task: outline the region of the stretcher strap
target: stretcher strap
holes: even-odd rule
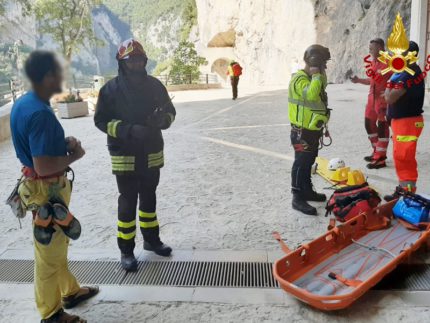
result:
[[[358,245],[359,246],[367,249],[370,251],[381,251],[388,254],[389,255],[393,258],[394,258],[397,256],[394,254],[390,251],[384,248],[382,248],[374,246],[367,245],[363,243],[361,243],[353,239],[351,239],[353,243]]]
[[[331,279],[336,280],[344,284],[344,285],[352,287],[356,287],[360,285],[364,281],[358,280],[348,279],[344,277],[333,272],[330,272],[328,275]]]
[[[284,252],[284,253],[289,254],[291,251],[287,246],[283,240],[282,239],[279,233],[275,231],[275,232],[272,233],[272,237],[273,236],[275,240],[277,240],[281,248]]]

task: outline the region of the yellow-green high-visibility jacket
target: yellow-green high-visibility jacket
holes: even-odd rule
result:
[[[330,116],[330,112],[327,107],[327,96],[325,91],[327,84],[327,79],[325,75],[319,74],[314,74],[312,77],[308,76],[304,70],[299,70],[292,78],[289,85],[289,95],[288,99],[289,103],[288,107],[289,111],[289,118],[292,125],[309,130],[316,131],[321,130],[324,125],[328,123]]]

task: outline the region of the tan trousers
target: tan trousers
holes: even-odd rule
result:
[[[36,304],[42,318],[43,319],[50,317],[62,308],[62,297],[70,296],[79,292],[80,286],[75,278],[68,268],[67,257],[69,240],[58,226],[54,226],[55,232],[49,245],[43,245],[34,240],[35,262],[34,280]],[[36,211],[41,206],[47,203],[51,197],[60,197],[67,205],[70,203],[71,191],[71,186],[69,181],[64,177],[43,180],[24,179],[19,188],[19,193],[24,203],[30,211]]]

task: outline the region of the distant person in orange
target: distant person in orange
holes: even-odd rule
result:
[[[388,118],[391,123],[393,143],[393,157],[400,187],[415,193],[418,176],[418,170],[416,156],[417,143],[424,127],[423,108],[425,93],[425,89],[424,80],[419,78],[422,74],[421,68],[415,63],[409,65],[409,68],[415,72],[414,76],[405,71],[401,73],[396,73],[392,75],[389,85],[385,92],[385,99],[389,105],[388,112]],[[410,41],[408,52],[419,52],[419,47],[416,42]],[[387,202],[399,197],[395,192],[394,194],[385,196],[384,198]],[[403,55],[407,55],[406,51]]]
[[[228,67],[227,74],[230,78],[231,83],[232,87],[233,96],[232,100],[236,100],[238,96],[238,87],[239,79],[242,74],[242,68],[239,63],[233,60]]]
[[[352,82],[371,86],[370,87],[365,113],[365,126],[373,151],[371,155],[364,157],[365,161],[370,163],[366,166],[370,169],[377,169],[386,167],[387,150],[390,136],[389,129],[389,125],[386,119],[387,104],[383,95],[388,81],[392,74],[391,72],[384,75],[380,73],[388,66],[378,60],[380,50],[385,51],[385,45],[384,40],[377,38],[370,41],[369,48],[369,52],[372,58],[371,65],[368,70],[372,76],[368,78],[362,79],[354,75],[351,79]]]

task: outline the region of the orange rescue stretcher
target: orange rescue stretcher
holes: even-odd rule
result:
[[[334,226],[325,234],[309,243],[304,244],[295,250],[290,250],[282,240],[278,233],[274,232],[274,237],[278,241],[286,255],[274,263],[273,273],[276,279],[284,290],[304,302],[316,308],[323,310],[339,310],[347,307],[365,293],[401,263],[409,259],[412,253],[427,242],[430,237],[430,224],[424,224],[420,230],[411,230],[397,219],[393,218],[392,211],[395,201],[393,201],[362,214],[344,223]]]

